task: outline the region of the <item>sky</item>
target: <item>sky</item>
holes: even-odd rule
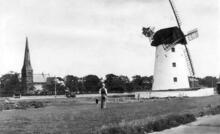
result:
[[[126,75],[130,77],[136,74],[146,76],[153,75],[154,65],[155,47],[150,46],[149,40],[142,35],[142,27],[154,26],[156,30],[177,25],[168,0],[0,0],[0,74],[4,74],[10,71],[20,72],[23,64],[26,35],[28,37],[31,61],[32,66],[35,74],[42,73],[48,73],[51,75],[62,76],[69,75],[84,76],[90,74],[95,74],[102,77],[110,73],[118,75]],[[175,4],[182,23],[182,28],[185,33],[197,27],[199,32],[199,37],[188,44],[197,77],[203,77],[209,75],[216,76],[220,75],[220,19],[220,2],[217,0],[175,0]]]

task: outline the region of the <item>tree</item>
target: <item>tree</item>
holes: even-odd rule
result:
[[[79,93],[87,93],[85,86],[84,82],[85,84],[85,80],[84,79],[86,78],[83,77],[81,78],[79,78],[78,85],[78,89]]]
[[[130,81],[128,77],[123,75],[120,75],[119,78],[120,82],[123,92],[130,92],[132,89],[130,85]]]
[[[148,76],[150,77],[146,76],[143,76],[143,77],[139,75],[136,75],[132,77],[132,81],[131,82],[133,89],[133,91],[143,91],[150,90],[152,89],[153,77],[154,76]]]
[[[199,84],[206,87],[215,87],[217,82],[217,78],[215,77],[209,76],[207,76],[203,78],[199,78]]]
[[[148,90],[152,90],[153,76],[147,77],[148,76],[143,76],[142,79],[142,88],[144,91]]]
[[[57,95],[61,95],[65,94],[65,87],[64,80],[60,77],[49,77],[48,76],[47,81],[45,85],[43,85],[43,90],[44,94],[50,95],[54,95],[55,93],[55,88],[56,90]]]
[[[21,83],[19,81],[19,74],[15,72],[9,72],[9,73],[4,75],[0,78],[1,84],[1,88],[0,95],[3,96],[7,97],[9,96],[13,96],[13,94],[20,94],[21,92]]]
[[[76,76],[71,75],[67,75],[64,79],[65,79],[65,84],[67,88],[70,92],[79,92],[79,78]]]
[[[108,74],[106,75],[106,79],[105,81],[106,87],[108,90],[108,92],[125,92],[130,90],[131,89],[127,90],[131,87],[129,85],[130,81],[127,76],[122,76],[124,75],[119,76],[112,74]]]
[[[132,81],[131,82],[133,89],[133,91],[138,91],[142,90],[142,77],[140,75],[136,75],[132,77]]]
[[[98,76],[94,75],[89,75],[85,76],[83,80],[84,80],[84,84],[86,91],[86,92],[91,93],[98,93],[98,92],[101,87],[101,81]]]

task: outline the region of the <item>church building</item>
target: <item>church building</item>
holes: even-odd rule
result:
[[[43,89],[43,85],[46,84],[47,79],[49,76],[49,74],[33,74],[33,69],[31,65],[30,54],[29,46],[28,42],[28,38],[26,36],[26,41],[25,50],[23,66],[21,71],[21,75],[22,89],[23,89],[21,94],[28,94],[33,93],[33,91],[41,90]]]

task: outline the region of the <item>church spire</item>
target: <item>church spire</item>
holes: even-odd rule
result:
[[[33,87],[33,70],[31,64],[30,57],[30,53],[28,43],[28,39],[26,36],[26,43],[25,50],[24,61],[23,66],[21,71],[22,77],[22,94],[28,94],[29,92]]]
[[[28,39],[26,36],[26,40],[25,53],[24,57],[23,70],[25,68],[27,70],[32,70],[32,68],[30,58],[30,53],[28,43]]]

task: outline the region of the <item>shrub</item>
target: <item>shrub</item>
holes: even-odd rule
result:
[[[218,105],[218,106],[210,108],[204,111],[201,111],[199,116],[210,115],[220,114],[220,105]]]
[[[37,101],[21,101],[16,104],[16,109],[20,109],[35,108],[39,108],[44,107],[44,106],[43,102]]]
[[[147,132],[147,133],[155,131],[159,131],[173,127],[179,126],[179,125],[188,123],[196,120],[195,116],[192,114],[185,114],[181,115],[170,115],[165,117],[150,121],[145,121],[143,125],[142,123],[133,125],[131,124],[124,124],[123,126],[117,125],[109,127],[106,127],[102,129],[97,133],[100,134],[143,134]]]
[[[45,106],[43,102],[37,101],[20,101],[16,103],[12,102],[6,102],[8,103],[2,102],[0,104],[0,111],[5,110],[16,109],[20,109],[35,108],[40,108]]]

